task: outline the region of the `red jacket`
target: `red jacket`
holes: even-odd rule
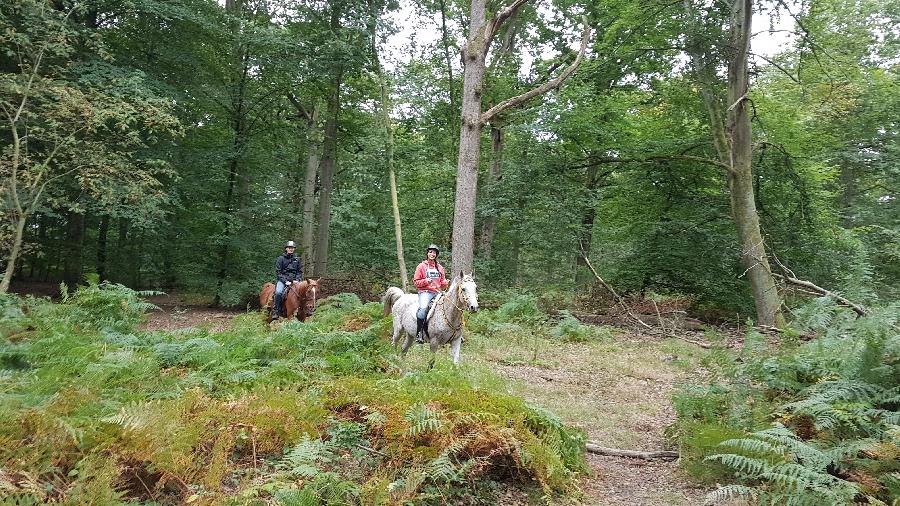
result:
[[[446,280],[445,273],[443,266],[436,262],[433,263],[428,260],[424,260],[417,266],[414,276],[414,283],[418,291],[423,292],[423,291],[438,292],[440,288],[445,288],[449,286],[449,282]]]

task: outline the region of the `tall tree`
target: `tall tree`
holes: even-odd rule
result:
[[[740,256],[755,302],[758,325],[775,325],[781,321],[781,299],[769,265],[755,200],[752,166],[752,134],[748,95],[750,88],[748,68],[753,10],[751,0],[732,0],[730,4],[730,28],[724,45],[727,65],[726,101],[724,105],[717,89],[716,62],[710,45],[704,45],[697,32],[697,24],[694,20],[694,31],[689,36],[688,50],[690,54],[695,78],[708,114],[713,143],[720,163],[725,168],[730,195],[732,217],[735,223],[741,248]],[[685,7],[691,19],[696,20],[695,10],[690,0],[685,0]]]
[[[475,211],[482,125],[509,108],[516,107],[561,85],[575,70],[581,62],[587,46],[590,31],[586,21],[580,49],[573,63],[556,77],[529,91],[515,97],[503,101],[482,113],[482,90],[485,74],[487,54],[498,31],[528,0],[517,0],[493,16],[490,20],[486,20],[486,0],[471,0],[467,42],[461,50],[464,69],[461,111],[461,123],[452,241],[452,270],[454,275],[463,272],[472,272],[474,255]]]
[[[396,253],[402,289],[407,292],[409,285],[409,280],[404,257],[402,234],[402,225],[399,206],[394,160],[394,137],[393,128],[390,116],[391,104],[389,87],[385,73],[378,54],[378,10],[374,1],[372,4],[372,12],[370,29],[372,33],[372,60],[377,78],[379,91],[379,118],[383,136],[383,158],[387,169],[395,236]]]

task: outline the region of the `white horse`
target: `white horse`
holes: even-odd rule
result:
[[[473,276],[460,274],[453,281],[448,290],[436,298],[428,317],[428,331],[431,352],[435,353],[441,345],[450,343],[454,365],[459,362],[460,349],[463,338],[463,312],[467,309],[472,312],[478,312],[477,288]],[[385,316],[389,313],[393,313],[393,328],[392,343],[396,348],[402,329],[406,335],[406,341],[402,348],[402,354],[406,353],[415,339],[417,324],[416,313],[418,309],[418,296],[414,294],[407,294],[397,287],[389,287],[383,298]]]

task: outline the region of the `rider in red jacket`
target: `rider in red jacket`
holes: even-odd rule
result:
[[[416,342],[424,343],[426,311],[429,303],[441,290],[446,288],[450,285],[446,278],[444,267],[437,262],[440,251],[437,245],[431,243],[426,250],[426,258],[417,267],[414,276],[414,283],[418,291],[419,303],[417,314],[417,331]]]

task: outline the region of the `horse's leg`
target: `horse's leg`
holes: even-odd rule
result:
[[[398,314],[394,319],[393,324],[393,329],[391,343],[394,348],[396,348],[399,340],[400,333],[402,329],[402,323],[401,319]]]
[[[462,342],[462,331],[460,331],[460,334],[454,338],[451,342],[451,354],[454,364],[458,364],[460,356],[460,350]]]
[[[436,354],[432,353],[431,358],[429,361],[427,369],[428,371],[432,370],[435,364],[436,358]]]
[[[402,348],[402,354],[404,354],[405,355],[413,343],[415,339],[415,337],[411,335],[407,334],[406,338],[406,342],[404,344]]]

